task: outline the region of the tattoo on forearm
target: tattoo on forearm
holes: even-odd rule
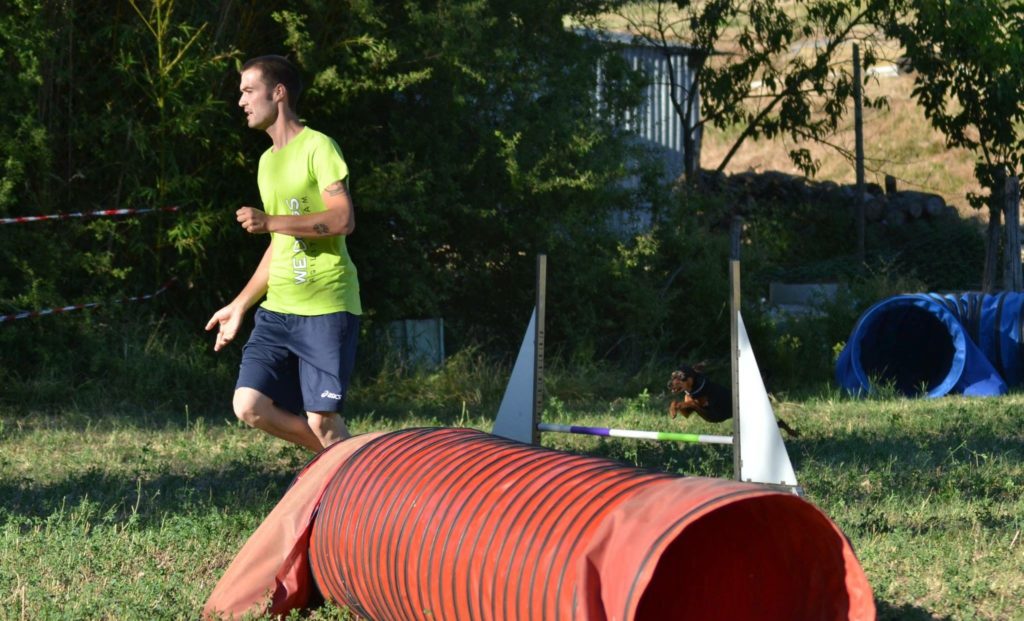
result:
[[[326,224],[322,223],[318,223],[313,226],[314,232],[320,235],[324,235],[329,232],[329,228]]]

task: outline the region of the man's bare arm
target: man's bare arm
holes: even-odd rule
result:
[[[217,311],[209,320],[205,328],[208,331],[218,326],[218,332],[213,350],[218,351],[234,340],[247,310],[264,296],[267,290],[271,252],[271,248],[269,244],[259,264],[247,284],[231,303]]]
[[[247,232],[257,234],[274,232],[296,237],[309,238],[349,235],[354,231],[355,223],[353,204],[346,183],[342,179],[329,184],[321,194],[326,210],[319,213],[295,216],[290,215],[270,216],[260,210],[250,207],[243,207],[236,212],[237,220]]]

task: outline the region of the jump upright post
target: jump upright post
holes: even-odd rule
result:
[[[742,470],[741,443],[742,439],[740,403],[739,348],[740,277],[739,264],[739,257],[741,244],[742,220],[735,215],[731,220],[730,227],[729,288],[730,292],[729,304],[730,308],[730,363],[731,373],[733,445],[734,479],[743,481]]]
[[[503,397],[493,430],[494,434],[528,444],[540,445],[540,430],[538,424],[543,409],[544,393],[544,330],[546,299],[546,255],[542,254],[537,257],[537,273],[535,306]]]

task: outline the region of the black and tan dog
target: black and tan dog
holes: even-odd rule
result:
[[[672,399],[669,409],[670,416],[674,419],[679,413],[687,417],[695,413],[708,422],[718,423],[729,419],[733,416],[732,399],[732,391],[712,381],[705,375],[703,362],[692,366],[683,364],[678,370],[672,372],[667,389],[673,394],[682,394],[682,399]],[[792,437],[799,437],[799,433],[782,420],[777,418],[778,426]]]

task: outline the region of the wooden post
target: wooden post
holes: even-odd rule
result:
[[[897,182],[896,178],[890,175],[885,175],[884,179],[885,189],[885,193],[888,195],[895,194],[897,191]]]
[[[1004,208],[1004,196],[1006,177],[1005,172],[1000,168],[995,174],[988,203],[989,211],[989,220],[986,233],[985,246],[985,260],[983,273],[982,292],[987,293],[993,293],[998,286],[1000,266],[1000,247],[1002,239],[1000,232],[1002,215]]]
[[[1022,277],[1020,228],[1020,203],[1021,199],[1019,179],[1016,175],[1006,179],[1004,187],[1004,203],[1006,240],[1004,251],[1004,291],[1019,292],[1024,288],[1024,277]]]
[[[864,195],[865,191],[864,172],[864,149],[862,111],[862,86],[859,47],[855,42],[852,48],[853,58],[854,116],[856,175],[856,213],[857,255],[859,261],[862,265],[866,259],[865,236],[865,206]]]
[[[536,314],[534,360],[534,382],[532,414],[532,445],[541,446],[540,433],[538,426],[543,410],[545,386],[544,381],[544,348],[545,326],[546,288],[546,254],[538,254],[537,259]]]
[[[731,224],[731,245],[729,265],[730,303],[730,326],[731,348],[730,353],[732,382],[733,426],[733,444],[734,478],[741,481],[742,473],[741,444],[739,403],[740,399],[739,374],[739,329],[738,324],[740,309],[740,252],[742,228],[742,219],[734,215]]]

